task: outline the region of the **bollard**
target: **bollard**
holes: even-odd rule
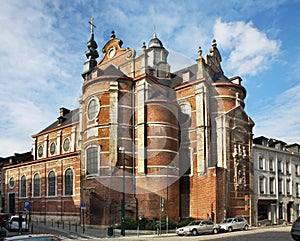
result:
[[[52,228],[53,226],[53,218],[52,220]]]
[[[33,223],[31,223],[31,234],[33,234]]]
[[[69,220],[69,231],[71,231],[71,222]]]
[[[59,219],[57,222],[57,228],[59,228]]]
[[[75,232],[77,232],[77,221],[75,224]]]
[[[64,219],[62,222],[63,230],[64,228]]]

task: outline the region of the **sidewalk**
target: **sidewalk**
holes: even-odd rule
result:
[[[41,229],[46,229],[66,234],[66,236],[72,236],[72,238],[89,239],[102,239],[107,238],[111,239],[118,238],[124,239],[128,238],[133,239],[138,239],[142,237],[153,238],[158,238],[162,236],[166,237],[169,236],[176,236],[175,230],[169,230],[168,234],[165,233],[165,230],[162,230],[162,235],[157,235],[157,232],[153,230],[125,230],[125,236],[121,235],[121,229],[113,229],[112,236],[108,235],[108,228],[94,227],[87,227],[77,226],[77,227],[65,225],[64,227],[50,224],[33,224],[33,233],[40,228]],[[31,230],[28,231],[31,232]]]

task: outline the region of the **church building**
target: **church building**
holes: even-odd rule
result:
[[[6,187],[9,193],[14,193],[20,209],[24,200],[30,200],[32,207],[31,213],[33,218],[47,218],[64,220],[80,218],[80,212],[85,211],[85,223],[89,225],[110,225],[120,222],[124,217],[136,219],[144,217],[149,219],[157,218],[161,215],[164,220],[176,222],[189,217],[197,219],[211,219],[218,223],[225,218],[239,215],[246,217],[250,223],[252,218],[251,207],[253,203],[251,188],[253,184],[252,131],[254,124],[245,111],[246,89],[241,85],[242,79],[237,76],[230,78],[226,77],[221,67],[221,55],[214,39],[208,54],[202,56],[202,49],[198,48],[198,56],[193,66],[182,66],[181,70],[172,73],[168,58],[169,52],[155,33],[147,45],[143,42],[139,56],[133,48],[122,48],[123,42],[112,30],[110,37],[103,47],[100,61],[92,23],[90,40],[87,42],[86,59],[83,69],[82,94],[79,101],[80,107],[75,110],[60,109],[60,115],[57,120],[38,134],[33,135],[33,160],[21,166],[15,165],[7,168],[7,184],[12,177],[20,184]]]

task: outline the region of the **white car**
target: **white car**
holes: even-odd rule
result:
[[[19,215],[14,215],[16,216],[11,216],[7,223],[6,224],[6,228],[10,231],[15,230],[19,230]],[[24,231],[28,231],[28,222],[27,224],[26,220],[24,216],[21,216],[22,220],[22,230]]]
[[[241,217],[238,217],[234,218],[228,218],[222,221],[219,226],[220,231],[228,231],[230,232],[234,230],[239,230],[243,229],[244,230],[248,230],[249,226],[247,220],[245,218]]]
[[[176,234],[179,235],[196,235],[204,233],[213,233],[215,234],[219,232],[218,225],[217,225],[213,222],[210,220],[203,220],[199,221],[194,221],[187,225],[187,226],[176,229]]]

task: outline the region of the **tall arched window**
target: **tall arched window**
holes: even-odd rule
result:
[[[64,187],[65,195],[73,195],[73,172],[71,168],[69,168],[65,171],[64,180]]]
[[[49,172],[48,177],[48,196],[55,196],[56,181],[56,177],[54,171],[50,171],[52,172]]]
[[[98,147],[94,146],[90,146],[92,147],[87,148],[86,153],[86,174],[89,175],[94,175],[98,174],[99,169],[98,167],[99,163],[98,159]]]
[[[33,178],[33,196],[35,197],[39,197],[41,193],[40,194],[41,190],[40,175],[37,173],[36,173]]]
[[[21,178],[20,185],[20,197],[26,197],[26,177],[24,174]]]

